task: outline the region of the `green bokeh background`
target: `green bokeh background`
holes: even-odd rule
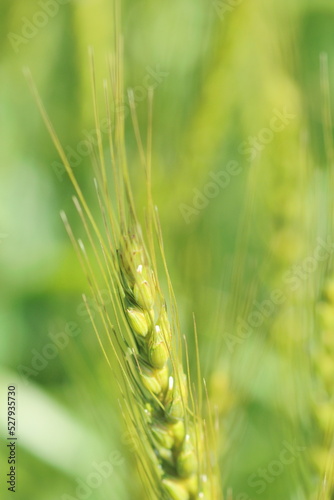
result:
[[[239,149],[242,143],[268,125],[275,109],[286,110],[296,116],[289,125],[270,142],[255,163],[268,172],[284,164],[292,173],[302,150],[309,169],[325,165],[320,76],[320,53],[328,53],[330,85],[334,76],[334,6],[332,0],[244,0],[239,2],[123,0],[122,23],[126,88],[135,88],[140,128],[147,130],[147,92],[143,82],[152,69],[165,73],[155,91],[153,129],[153,192],[160,214],[170,271],[180,309],[181,324],[193,353],[192,315],[195,311],[204,376],[216,381],[215,398],[222,403],[221,428],[221,473],[225,493],[230,487],[236,500],[311,498],[307,492],[315,486],[304,453],[259,495],[248,483],[249,475],[278,456],[284,440],[306,444],[309,432],[275,400],[278,382],[271,353],[254,362],[254,378],[232,363],[224,342],[226,305],[232,291],[231,266],[240,242],[240,225],[247,210],[246,180],[253,165]],[[94,128],[87,46],[94,47],[99,100],[103,106],[103,80],[107,75],[105,60],[113,46],[114,28],[112,0],[51,1],[55,13],[40,17],[48,1],[1,0],[0,11],[0,187],[1,279],[0,325],[1,435],[5,436],[6,385],[17,379],[18,395],[19,469],[16,499],[52,500],[78,498],[78,478],[85,480],[94,470],[93,462],[101,462],[117,449],[122,457],[122,464],[115,465],[113,473],[88,495],[92,500],[145,498],[134,471],[133,454],[127,445],[113,381],[109,379],[91,327],[81,309],[81,295],[88,288],[60,218],[59,211],[66,210],[79,237],[83,232],[72,207],[73,189],[62,169],[22,70],[28,66],[63,145],[77,151],[87,132]],[[183,204],[192,206],[196,189],[203,191],[212,173],[222,170],[230,160],[237,160],[242,172],[186,222],[179,207]],[[240,278],[240,296],[252,280],[266,249],[268,213],[260,211],[247,244],[248,262]],[[41,353],[53,333],[63,332],[70,321],[82,332],[26,382],[17,373],[20,365],[31,367],[36,352]],[[146,197],[130,118],[126,119],[127,148],[135,193],[141,215]],[[90,201],[95,204],[90,157],[81,154],[75,171]],[[0,496],[7,499],[3,471],[7,472],[5,441],[0,441]],[[235,411],[232,397],[225,378],[237,380],[242,389]],[[260,194],[271,189],[265,174],[257,177],[256,192]],[[243,346],[242,353],[251,357],[251,347]],[[286,395],[286,407],[294,396]],[[301,394],[309,389],[300,384]]]

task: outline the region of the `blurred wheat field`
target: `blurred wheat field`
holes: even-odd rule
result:
[[[152,192],[159,211],[167,262],[178,306],[182,334],[186,336],[192,377],[196,378],[196,346],[193,321],[195,315],[202,374],[206,381],[209,405],[219,422],[218,439],[220,478],[225,499],[239,500],[274,499],[332,499],[334,494],[333,447],[334,340],[333,247],[333,185],[332,110],[334,5],[330,1],[309,0],[273,2],[258,0],[204,2],[183,0],[168,2],[121,1],[125,89],[132,88],[140,129],[145,136],[149,121],[149,88],[154,88],[152,162]],[[84,230],[72,202],[74,191],[42,120],[21,69],[28,67],[93,214],[98,217],[91,145],[97,144],[87,46],[94,47],[98,103],[101,119],[106,119],[103,80],[108,77],[106,60],[114,45],[114,8],[112,0],[16,1],[2,0],[0,8],[1,42],[1,181],[0,242],[1,281],[0,392],[3,402],[7,385],[17,380],[19,456],[17,498],[43,500],[148,498],[134,463],[136,453],[120,410],[118,386],[106,365],[81,296],[85,293],[96,318],[100,308],[91,294],[58,212],[65,210],[77,237],[84,239]],[[126,93],[118,104],[125,114],[126,149],[133,191],[140,221],[145,223],[146,190]],[[7,466],[5,413],[0,404],[0,498],[10,498],[3,481]]]

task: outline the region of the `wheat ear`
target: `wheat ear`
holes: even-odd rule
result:
[[[88,279],[93,296],[100,305],[99,312],[104,335],[92,315],[87,301],[84,296],[93,326],[107,362],[119,385],[123,415],[136,444],[138,466],[149,498],[171,500],[220,499],[217,463],[209,441],[214,432],[213,420],[209,412],[208,423],[202,418],[200,380],[197,395],[190,381],[190,361],[188,355],[183,356],[182,341],[180,334],[174,297],[166,265],[159,221],[151,198],[150,179],[150,161],[151,134],[149,130],[147,152],[143,148],[133,101],[130,96],[133,123],[141,160],[146,172],[148,205],[147,228],[148,252],[136,214],[126,161],[124,135],[124,116],[115,103],[122,102],[122,76],[121,51],[119,43],[116,53],[116,63],[110,62],[110,81],[104,84],[107,113],[110,122],[109,137],[110,160],[113,166],[115,194],[113,199],[106,165],[102,134],[98,133],[98,145],[93,157],[97,178],[95,184],[104,227],[104,233],[92,213],[30,76],[28,78],[42,115],[77,194],[74,201],[86,231],[93,259],[86,251],[84,243],[76,240],[64,212],[62,217]],[[171,316],[167,311],[167,302],[159,285],[154,237],[158,243],[160,259],[166,272]],[[91,53],[94,110],[96,129],[101,131],[96,97],[93,54]],[[98,275],[102,281],[102,286],[107,289],[112,307],[110,312],[103,302]],[[187,369],[182,368],[185,357]],[[114,112],[114,120],[111,119],[111,108]],[[113,207],[116,198],[117,210]]]
[[[153,452],[153,460],[157,475],[161,482],[161,493],[174,500],[186,500],[190,498],[212,498],[208,494],[205,475],[199,475],[199,466],[198,461],[200,444],[198,423],[192,418],[189,409],[187,379],[179,359],[175,354],[173,343],[174,332],[168,317],[166,303],[163,297],[154,272],[150,265],[138,231],[134,230],[123,235],[118,256],[118,269],[121,280],[120,292],[125,316],[134,340],[135,348],[133,352],[134,362],[131,367],[131,376],[136,387],[140,406],[144,409],[145,421],[144,427],[149,447]]]

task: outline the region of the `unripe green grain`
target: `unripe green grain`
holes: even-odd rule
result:
[[[185,425],[183,421],[179,419],[179,421],[171,425],[171,431],[173,432],[175,447],[179,448],[182,444],[185,438]]]
[[[144,312],[138,309],[132,308],[128,308],[127,310],[127,314],[130,325],[134,332],[143,337],[144,337],[148,334],[149,330],[149,324],[147,316]]]
[[[149,362],[154,368],[161,369],[165,366],[169,358],[169,353],[166,344],[164,336],[161,331],[159,326],[157,324],[152,332],[149,342],[148,351]]]
[[[150,371],[150,370],[146,368],[142,368],[141,373],[140,371],[140,376],[142,383],[146,389],[154,394],[159,395],[162,391],[162,387],[159,381],[156,377],[155,375],[155,371]]]
[[[164,479],[162,482],[170,496],[171,500],[189,500],[190,496],[188,491],[185,486],[182,482],[171,479]]]
[[[164,448],[171,450],[174,444],[174,439],[170,432],[164,426],[160,425],[161,426],[153,426],[152,429],[152,433],[154,437],[158,444]]]
[[[189,434],[188,433],[185,437],[182,447],[182,449],[178,457],[177,462],[177,469],[178,473],[181,477],[186,478],[196,473],[197,467],[197,460],[196,453]]]
[[[138,283],[135,283],[133,292],[135,301],[139,304],[138,305],[144,309],[150,310],[153,307],[154,303],[154,296],[153,291],[151,286],[147,280],[143,280]]]

